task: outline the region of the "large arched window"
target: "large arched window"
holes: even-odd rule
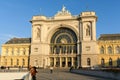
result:
[[[104,49],[103,45],[100,49],[100,53],[103,54],[104,54]]]
[[[118,45],[116,48],[116,53],[119,54],[120,54],[120,47]]]
[[[110,45],[108,48],[108,53],[111,54],[112,54],[112,47]]]
[[[59,28],[54,34],[51,39],[51,45],[50,43],[51,49],[51,53],[58,54],[62,53],[60,54],[65,54],[68,53],[66,54],[73,53],[77,53],[77,37],[73,30],[72,30],[68,28]]]

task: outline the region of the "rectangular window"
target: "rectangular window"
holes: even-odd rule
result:
[[[90,46],[86,46],[86,51],[90,51]]]
[[[38,52],[38,48],[34,48],[34,52]]]

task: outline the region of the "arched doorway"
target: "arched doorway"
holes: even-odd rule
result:
[[[74,31],[68,28],[59,28],[53,35],[50,42],[50,56],[51,54],[50,58],[52,58],[49,60],[53,60],[51,59],[54,58],[54,61],[49,61],[53,64],[54,64],[54,68],[55,66],[60,67],[68,67],[75,66],[77,65],[73,62],[76,62],[74,58],[76,58],[77,50],[77,37]]]

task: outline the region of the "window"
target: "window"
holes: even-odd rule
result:
[[[38,48],[34,48],[34,52],[38,52]]]
[[[23,55],[25,55],[26,51],[25,47],[24,49],[23,47]]]
[[[76,54],[77,52],[77,37],[75,33],[73,33],[75,32],[70,29],[66,28],[59,28],[58,31],[55,32],[51,39],[50,44],[51,42],[50,48],[51,46],[51,51],[49,52],[53,52],[55,54],[61,54],[59,53],[64,54],[68,54],[72,53]]]
[[[87,58],[87,66],[90,66],[91,65],[91,61],[90,58]]]
[[[25,65],[25,59],[22,59],[22,64]]]
[[[13,64],[13,59],[11,59],[11,67]]]
[[[112,47],[110,45],[108,48],[108,53],[111,54],[112,54]]]
[[[103,45],[100,49],[100,53],[103,54],[104,54],[104,49]]]
[[[90,51],[90,46],[86,46],[86,51]]]
[[[120,47],[118,45],[116,48],[116,53],[119,54],[120,52]]]

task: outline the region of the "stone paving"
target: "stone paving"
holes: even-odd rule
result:
[[[54,73],[50,73],[50,70],[46,69],[39,69],[37,75],[36,74],[37,80],[109,80],[111,79],[106,79],[97,77],[84,75],[71,73],[67,70],[59,69],[60,70],[56,69],[52,72]]]
[[[27,74],[27,72],[0,72],[0,80],[19,80],[23,78],[23,76]]]

